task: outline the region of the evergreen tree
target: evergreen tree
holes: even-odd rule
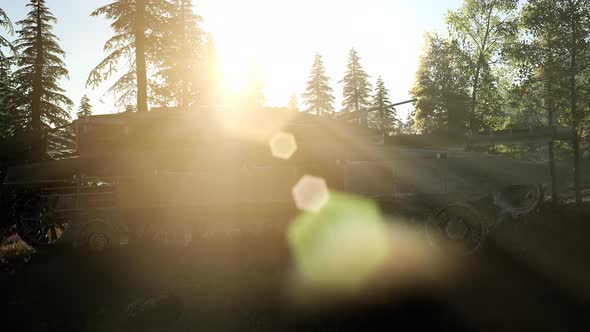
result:
[[[372,89],[369,80],[369,76],[363,69],[360,63],[360,58],[354,48],[352,48],[349,53],[347,68],[344,78],[339,83],[343,83],[343,95],[344,99],[342,104],[343,106],[342,112],[346,113],[351,112],[359,112],[359,124],[362,126],[367,126],[367,118],[368,118],[366,109],[370,106],[370,95]]]
[[[308,106],[305,112],[312,114],[314,113],[319,116],[328,115],[332,115],[334,111],[334,105],[333,107],[334,100],[333,91],[329,84],[330,79],[326,74],[321,54],[316,54],[314,60],[306,89],[302,96],[304,104]]]
[[[18,112],[16,102],[18,94],[16,88],[14,77],[11,68],[14,63],[13,58],[0,59],[0,138],[5,138],[15,134],[15,130],[18,126]]]
[[[384,133],[389,133],[394,130],[398,122],[396,109],[391,106],[391,102],[389,98],[389,91],[385,86],[384,82],[381,76],[379,76],[376,82],[373,96],[372,97],[372,109],[374,110],[372,120],[372,126]]]
[[[288,109],[291,111],[295,112],[299,112],[299,108],[296,94],[293,92],[290,97],[290,99],[288,105]]]
[[[90,99],[85,95],[80,99],[80,104],[78,108],[77,117],[79,118],[83,116],[91,116],[92,114],[92,106],[90,103]]]
[[[14,102],[16,97],[13,76],[11,68],[14,63],[14,58],[6,55],[3,48],[10,48],[14,54],[14,47],[10,41],[5,37],[0,34],[0,139],[11,135],[14,124],[14,116],[16,115]],[[10,36],[15,32],[11,21],[4,11],[0,7],[0,27],[7,31]]]
[[[19,55],[17,63],[19,68],[14,72],[19,97],[16,101],[22,125],[32,133],[34,147],[37,152],[36,158],[40,158],[40,141],[43,129],[53,126],[60,126],[66,124],[70,117],[67,107],[74,105],[71,100],[63,94],[64,90],[59,84],[59,80],[69,75],[63,60],[65,53],[58,44],[58,39],[52,32],[52,24],[57,23],[56,19],[45,4],[45,0],[31,0],[27,7],[31,8],[26,18],[16,23],[21,29],[17,31],[18,39],[14,42]]]
[[[109,4],[101,7],[92,12],[91,16],[102,16],[112,21],[111,28],[115,34],[104,44],[104,51],[110,53],[89,74],[86,85],[94,87],[107,80],[127,63],[124,74],[106,91],[116,96],[116,106],[121,108],[131,103],[136,102],[138,112],[148,111],[148,86],[152,90],[150,94],[154,101],[158,102],[160,98],[156,98],[153,92],[159,86],[153,82],[148,83],[148,67],[158,67],[164,47],[167,47],[163,35],[169,26],[172,7],[167,0],[117,0]]]
[[[7,14],[0,7],[0,28],[2,28],[6,30],[11,36],[14,32],[13,26],[11,21]],[[14,53],[14,47],[10,41],[5,37],[1,35],[0,36],[0,60],[5,58],[6,57],[4,53],[3,52],[2,47],[10,48]]]
[[[415,115],[413,111],[412,113],[408,114],[406,118],[406,121],[402,123],[401,128],[401,133],[407,135],[417,134],[416,133],[415,122],[414,117]]]
[[[160,49],[162,61],[160,65],[161,69],[157,74],[163,81],[159,89],[158,96],[164,97],[159,104],[165,104],[170,101],[184,109],[188,109],[191,105],[195,105],[201,96],[198,85],[198,76],[203,75],[199,70],[199,62],[204,61],[202,51],[205,40],[205,35],[200,26],[201,17],[193,13],[192,0],[171,0],[172,7],[171,18],[164,32],[163,45]]]

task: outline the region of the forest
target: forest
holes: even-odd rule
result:
[[[588,252],[590,173],[590,0],[464,0],[444,13],[442,29],[426,31],[406,100],[396,100],[390,73],[372,65],[375,54],[352,42],[335,77],[325,52],[309,52],[300,91],[282,105],[271,104],[256,64],[244,69],[248,77],[238,91],[227,91],[217,36],[207,29],[197,0],[107,0],[82,17],[107,21],[110,34],[80,91],[103,91],[109,106],[93,95],[73,98],[67,83],[73,66],[56,31],[62,21],[50,0],[18,0],[26,16],[10,17],[14,4],[0,1],[0,294],[0,326],[42,331],[344,331],[377,330],[379,326],[417,330],[576,330],[588,325],[586,313],[590,299]],[[221,132],[214,121],[218,115],[257,139]],[[50,138],[76,145],[63,159],[50,155]],[[369,37],[388,43],[387,37],[405,31],[377,31]],[[232,107],[253,111],[223,113]],[[412,105],[409,114],[399,106]]]
[[[415,100],[413,113],[400,120],[389,98],[389,91],[380,76],[365,72],[358,52],[352,47],[341,79],[334,82],[326,74],[321,53],[314,57],[305,91],[301,96],[293,95],[286,109],[299,110],[297,99],[301,97],[302,111],[325,117],[334,117],[358,110],[360,125],[377,128],[389,134],[411,134],[444,131],[476,133],[499,129],[562,126],[574,128],[573,144],[558,144],[550,148],[552,157],[567,158],[572,155],[576,166],[586,157],[579,147],[587,145],[590,96],[590,4],[581,0],[550,1],[546,0],[519,1],[515,0],[481,1],[466,0],[459,9],[449,11],[445,17],[446,33],[426,33],[413,88],[409,92]],[[107,93],[116,99],[114,112],[128,110],[143,112],[155,107],[212,108],[224,102],[214,37],[201,27],[202,17],[193,11],[192,0],[120,0],[96,9],[91,15],[109,19],[113,35],[104,45],[105,57],[88,75],[86,84],[90,89],[108,83]],[[30,10],[26,18],[10,18],[0,8],[0,85],[0,136],[3,141],[3,160],[9,155],[19,155],[18,159],[40,159],[39,148],[33,148],[47,129],[64,125],[77,116],[92,114],[91,101],[85,96],[77,103],[68,98],[60,84],[68,77],[65,54],[52,30],[59,22],[43,0],[34,0],[25,5]],[[241,96],[244,107],[264,107],[262,84],[254,77]],[[343,105],[335,105],[336,90],[342,89]],[[496,148],[497,151],[512,152],[513,148]]]
[[[589,4],[585,1],[467,1],[458,9],[449,11],[445,19],[447,32],[425,34],[424,46],[410,94],[416,99],[414,112],[406,119],[398,119],[394,108],[384,106],[391,104],[386,85],[378,75],[368,75],[363,69],[359,53],[352,47],[341,81],[343,104],[334,106],[335,84],[326,76],[321,53],[314,57],[305,92],[301,97],[306,112],[329,117],[339,114],[376,107],[382,109],[373,119],[360,118],[363,124],[387,129],[390,133],[426,133],[440,130],[479,131],[546,126],[565,126],[576,128],[576,142],[588,135],[584,128],[588,121]],[[94,87],[107,82],[111,85],[106,93],[115,95],[118,110],[146,111],[153,107],[215,106],[221,103],[223,98],[213,36],[202,29],[200,16],[192,10],[192,0],[120,0],[95,10],[91,15],[103,17],[110,21],[113,35],[104,45],[105,57],[88,75],[87,86]],[[90,100],[83,98],[77,105],[65,95],[60,83],[69,75],[59,40],[52,32],[53,26],[60,23],[43,1],[30,1],[28,16],[13,23],[4,11],[0,11],[1,40],[1,138],[27,135],[40,136],[46,129],[66,124],[77,114],[91,114]],[[260,82],[252,82],[244,93],[254,105],[265,106]],[[579,159],[578,143],[572,146],[574,158]],[[298,108],[296,95],[286,107]]]

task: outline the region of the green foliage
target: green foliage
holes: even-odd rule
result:
[[[381,76],[379,76],[376,82],[371,105],[375,110],[371,115],[370,123],[372,127],[376,128],[385,133],[392,133],[398,124],[397,113],[395,108],[391,106],[391,102],[389,98],[389,91],[385,86],[384,82]]]
[[[468,86],[470,81],[469,72],[469,57],[460,47],[456,40],[445,39],[435,34],[427,34],[425,52],[420,58],[414,85],[410,91],[411,95],[417,99],[415,106],[415,125],[419,132],[427,133],[438,130],[463,130],[467,128],[467,119],[469,100]]]
[[[517,34],[516,18],[518,0],[466,0],[457,12],[448,11],[447,21],[452,37],[456,39],[459,47],[467,57],[467,62],[470,67],[469,87],[471,93],[468,117],[468,128],[475,131],[497,127],[500,122],[497,118],[502,117],[502,103],[500,91],[496,88],[499,84],[495,66],[502,61],[501,52],[504,46],[515,38]]]
[[[332,115],[334,112],[333,102],[334,103],[333,89],[329,86],[330,79],[326,74],[321,54],[316,54],[314,60],[309,78],[306,84],[306,89],[302,96],[304,104],[308,106],[305,112],[322,116],[325,115]]]
[[[65,90],[58,84],[60,80],[69,76],[64,61],[65,53],[59,46],[58,39],[52,32],[53,26],[57,21],[46,5],[44,0],[31,0],[27,7],[31,8],[26,18],[16,23],[20,28],[17,32],[18,38],[15,42],[15,46],[18,53],[17,68],[14,73],[14,83],[19,94],[14,101],[18,110],[18,119],[15,119],[16,130],[31,130],[36,131],[54,126],[60,126],[66,124],[71,117],[67,108],[73,105],[72,101],[64,94]]]
[[[530,0],[523,8],[522,18],[523,26],[528,36],[532,37],[523,40],[521,44],[521,54],[525,60],[521,67],[528,69],[523,73],[528,74],[527,79],[541,82],[544,89],[543,97],[552,102],[552,107],[566,110],[558,115],[562,123],[578,127],[588,121],[588,108],[590,104],[588,97],[590,90],[589,84],[590,80],[590,5],[587,1],[565,0],[556,1],[540,0]]]
[[[343,95],[344,99],[342,103],[343,107],[342,112],[346,113],[356,111],[363,112],[360,116],[360,125],[367,125],[367,114],[365,111],[370,105],[370,95],[372,89],[369,80],[369,76],[363,69],[360,63],[360,58],[354,48],[349,51],[349,57],[347,67],[344,78],[339,83],[343,84]]]
[[[414,121],[415,116],[415,112],[410,112],[407,116],[406,120],[401,123],[400,134],[402,134],[407,135],[416,134],[417,130],[415,120]]]
[[[84,116],[91,116],[92,114],[92,106],[90,103],[90,99],[85,95],[80,99],[80,104],[78,108],[78,112],[76,113],[78,118]]]

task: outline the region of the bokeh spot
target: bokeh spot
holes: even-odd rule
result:
[[[287,160],[296,152],[297,148],[296,140],[293,134],[287,132],[279,131],[271,137],[269,143],[272,155],[276,158],[280,159]]]
[[[364,286],[369,279],[374,276],[383,265],[391,249],[391,244],[386,225],[382,218],[379,208],[373,201],[352,195],[332,192],[327,203],[317,212],[304,212],[290,225],[287,235],[290,247],[294,255],[297,273],[304,283],[316,287],[341,291],[352,291]]]
[[[330,195],[326,181],[323,178],[309,175],[304,175],[295,185],[292,190],[292,194],[298,209],[309,212],[318,212],[329,199]]]

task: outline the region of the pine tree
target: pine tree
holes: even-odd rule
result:
[[[391,102],[389,98],[389,90],[385,86],[384,82],[381,76],[379,76],[376,82],[373,96],[372,97],[372,106],[375,111],[373,113],[373,126],[384,133],[388,133],[395,129],[397,122],[397,113],[395,108],[391,106]]]
[[[14,32],[13,26],[11,21],[7,14],[0,7],[0,28],[2,28],[6,30],[11,36]],[[5,58],[6,57],[4,53],[3,52],[2,47],[10,48],[14,53],[14,47],[12,43],[5,37],[1,35],[0,36],[0,60]]]
[[[85,95],[80,99],[80,104],[78,108],[77,117],[79,118],[83,116],[91,116],[92,114],[92,106],[90,103],[90,99]]]
[[[295,112],[299,112],[299,108],[296,94],[293,92],[290,97],[290,99],[288,105],[288,109],[291,111]]]
[[[352,48],[349,53],[349,58],[346,72],[344,78],[339,83],[343,83],[343,93],[344,99],[342,104],[343,106],[342,112],[346,113],[351,112],[359,112],[359,124],[363,126],[367,126],[367,118],[368,118],[366,110],[370,105],[370,95],[372,89],[369,80],[369,76],[363,69],[360,63],[360,58],[354,48]]]
[[[71,100],[63,94],[64,90],[59,84],[59,80],[69,76],[63,60],[65,53],[58,44],[58,38],[52,33],[53,25],[57,21],[46,5],[44,0],[31,0],[27,6],[31,9],[26,18],[16,23],[21,29],[17,31],[18,39],[14,42],[19,55],[17,63],[18,67],[14,74],[17,87],[20,97],[16,100],[24,129],[31,130],[34,144],[40,144],[40,140],[43,130],[51,126],[60,126],[66,124],[70,117],[67,107],[74,105]],[[36,158],[40,158],[40,146],[33,146],[37,152]]]
[[[18,112],[16,102],[18,94],[16,89],[14,77],[11,68],[14,63],[13,58],[0,59],[0,138],[5,138],[14,135],[15,130],[18,126]]]
[[[334,105],[333,107],[334,100],[333,91],[329,84],[330,79],[326,74],[321,54],[316,54],[314,60],[306,89],[302,96],[304,104],[308,106],[306,110],[307,113],[315,114],[320,116],[325,115],[332,115],[334,111]]]
[[[4,48],[10,48],[14,54],[14,47],[10,41],[0,34],[0,139],[11,135],[14,124],[15,108],[14,101],[16,96],[13,76],[11,68],[14,63],[14,57],[7,56],[4,52]],[[7,31],[10,36],[15,32],[11,21],[5,12],[0,7],[0,27]]]
[[[206,36],[200,27],[201,17],[193,12],[192,0],[171,0],[172,7],[171,18],[164,32],[164,47],[160,48],[162,63],[159,65],[163,68],[156,75],[162,79],[162,84],[159,88],[159,95],[166,98],[159,103],[164,105],[169,101],[186,110],[192,105],[196,104],[198,99],[202,97],[197,83],[198,77],[202,74],[199,70],[199,63],[204,60],[202,52]]]
[[[416,130],[415,125],[416,123],[414,119],[415,115],[414,112],[407,114],[406,121],[401,124],[401,134],[409,135],[416,134]]]
[[[151,97],[156,100],[153,91],[158,85],[153,82],[148,82],[148,67],[156,67],[161,57],[163,48],[167,47],[162,37],[170,22],[169,18],[172,8],[169,2],[165,0],[117,0],[109,4],[101,7],[92,12],[91,16],[103,16],[112,21],[111,28],[115,35],[104,44],[104,51],[110,53],[90,73],[85,86],[96,87],[116,73],[122,66],[126,70],[107,91],[117,97],[116,106],[122,108],[131,103],[136,102],[138,112],[148,111],[148,87],[152,90]]]

